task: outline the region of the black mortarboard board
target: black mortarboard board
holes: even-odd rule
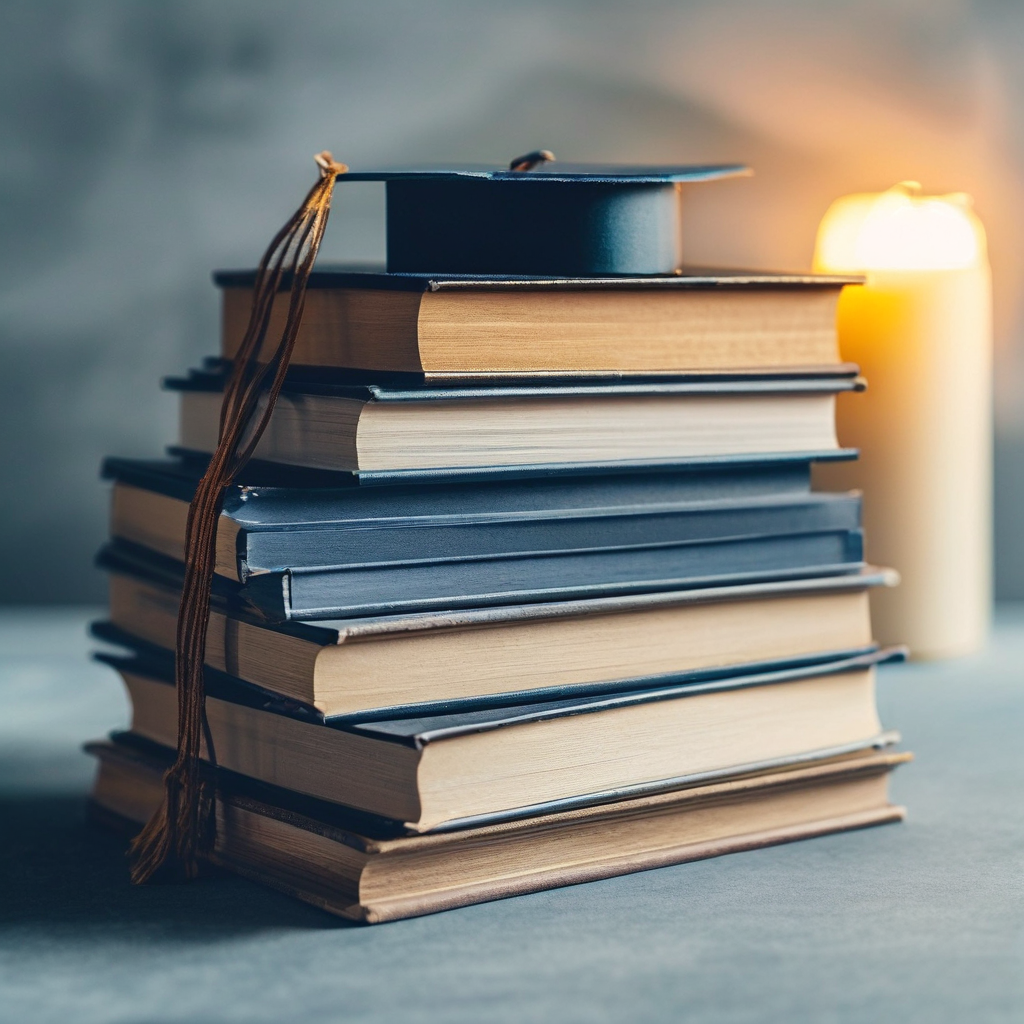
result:
[[[531,154],[512,163],[530,169],[518,170],[478,166],[351,172],[340,176],[338,181],[385,181],[387,208],[387,270],[394,273],[549,276],[645,275],[671,273],[681,265],[680,192],[683,183],[708,181],[749,173],[744,165],[674,166],[618,166],[539,162],[550,155]]]

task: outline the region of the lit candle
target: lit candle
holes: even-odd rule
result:
[[[845,288],[839,303],[838,324],[842,357],[859,365],[869,384],[867,393],[839,403],[838,426],[841,443],[861,449],[860,462],[821,468],[820,485],[862,488],[868,558],[899,570],[902,585],[872,598],[875,630],[882,643],[905,642],[916,657],[937,658],[969,653],[985,643],[991,612],[991,360],[992,356],[991,287],[984,231],[966,196],[921,197],[917,183],[906,183],[879,195],[852,195],[836,201],[825,215],[818,233],[815,266],[821,271],[866,273],[866,286]]]

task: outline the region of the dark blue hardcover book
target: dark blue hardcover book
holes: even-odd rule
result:
[[[864,282],[861,275],[770,271],[686,265],[665,273],[629,275],[560,275],[407,271],[388,271],[383,264],[369,263],[333,264],[327,261],[317,264],[308,281],[308,290],[365,289],[376,291],[425,292],[494,291],[523,294],[572,291],[659,292],[695,291],[734,291],[811,289],[830,290]],[[211,276],[219,288],[253,288],[256,276],[256,269],[220,269]],[[290,275],[284,274],[280,285],[283,290],[290,282]]]
[[[809,493],[806,467],[781,466],[756,469],[586,478],[550,478],[542,481],[366,489],[277,487],[238,483],[226,495],[219,530],[225,536],[217,572],[244,582],[254,574],[326,566],[344,568],[621,549],[851,530],[860,526],[860,495]],[[181,463],[110,459],[104,465],[104,476],[116,480],[112,534],[175,558],[183,549],[185,516],[197,479],[193,466]]]
[[[272,621],[338,618],[489,605],[501,605],[737,584],[782,579],[798,579],[858,572],[863,566],[863,538],[861,530],[841,529],[824,532],[589,551],[566,551],[509,557],[305,567],[249,575],[241,584],[216,575],[213,584],[221,596]],[[131,543],[115,540],[101,551],[98,564],[107,568],[158,575],[168,586],[180,586],[182,563]]]
[[[632,397],[696,397],[828,395],[865,390],[866,384],[858,377],[855,364],[843,364],[834,372],[715,374],[672,374],[653,377],[620,375],[614,379],[572,380],[542,378],[511,381],[470,380],[422,382],[409,377],[407,386],[387,380],[379,381],[365,373],[349,371],[323,375],[307,371],[285,379],[283,394],[311,395],[388,403],[507,401],[513,400],[574,398],[597,399]],[[165,378],[163,384],[166,389],[182,392],[222,392],[230,369],[231,361],[210,356],[183,376]]]
[[[657,471],[613,475],[553,474],[526,481],[512,477],[493,480],[418,483],[414,486],[393,485],[385,489],[360,487],[358,476],[250,460],[242,470],[226,497],[227,504],[244,504],[247,494],[274,495],[274,501],[284,501],[289,493],[296,506],[339,508],[338,518],[349,518],[349,509],[368,519],[399,514],[411,516],[465,512],[498,515],[557,511],[576,508],[610,508],[640,505],[711,502],[757,498],[804,497],[811,489],[811,462],[794,459],[780,459],[743,465],[711,463],[705,466],[689,466],[673,472]],[[142,459],[110,457],[103,461],[102,477],[188,501],[208,463],[206,458]]]

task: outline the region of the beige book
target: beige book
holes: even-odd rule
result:
[[[555,803],[668,785],[670,781],[781,763],[874,744],[882,733],[875,703],[875,660],[884,655],[843,660],[824,665],[641,692],[414,718],[362,719],[329,726],[288,709],[276,711],[236,687],[226,692],[207,684],[206,716],[217,765],[253,779],[399,821],[416,832],[486,816],[517,813]],[[163,678],[139,659],[110,658],[123,677],[132,702],[132,732],[170,749],[177,744],[177,697],[169,673]]]
[[[501,285],[465,287],[465,282],[425,282],[423,290],[410,291],[364,287],[311,287],[307,294],[292,363],[374,371],[422,373],[429,378],[539,374],[625,374],[825,368],[839,364],[835,309],[842,284],[802,276],[733,274],[723,277],[660,279],[624,287],[622,281],[604,281],[601,287],[533,287]],[[250,287],[224,287],[222,294],[222,355],[233,359],[247,326],[252,298]],[[277,301],[267,338],[279,338],[284,316],[283,301]]]
[[[858,575],[515,607],[277,625],[263,624],[215,609],[210,616],[205,657],[210,667],[315,707],[326,716],[350,715],[371,710],[515,694],[528,701],[553,692],[562,696],[617,686],[622,688],[709,670],[741,671],[746,666],[807,660],[869,648],[872,643],[867,587],[890,581],[885,573]],[[117,628],[169,651],[174,649],[180,592],[158,583],[115,572],[110,575],[110,619]]]
[[[857,828],[901,820],[905,810],[888,802],[887,775],[910,754],[870,751],[847,757],[515,821],[420,836],[383,832],[349,815],[291,800],[221,788],[217,798],[216,837],[208,859],[343,917],[373,923],[411,917],[475,903]],[[90,745],[100,764],[93,792],[93,811],[98,817],[133,830],[150,816],[162,796],[161,775],[167,763],[130,747],[103,743]]]
[[[382,472],[615,463],[658,464],[700,459],[838,451],[834,420],[835,390],[849,389],[850,383],[815,382],[790,391],[777,383],[773,391],[722,389],[715,393],[679,392],[618,392],[532,395],[496,392],[477,398],[464,388],[457,398],[382,398],[380,389],[350,389],[321,394],[295,388],[282,393],[254,454],[257,459],[325,471]],[[186,388],[180,392],[179,446],[192,452],[212,452],[218,442],[221,392]]]

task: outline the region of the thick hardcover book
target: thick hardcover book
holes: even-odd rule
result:
[[[819,662],[873,650],[867,588],[893,583],[892,573],[874,570],[855,575],[596,599],[328,621],[272,624],[216,603],[210,616],[205,657],[209,666],[315,709],[326,717],[439,713],[478,705],[564,698],[637,689]],[[132,648],[151,646],[165,659],[173,657],[181,591],[142,576],[113,572],[110,577],[110,623],[92,627],[100,639]]]
[[[606,598],[443,611],[319,622],[271,624],[216,602],[210,616],[206,653],[209,666],[310,706],[325,716],[440,713],[487,702],[514,703],[618,691],[810,664],[872,649],[867,588],[893,584],[893,573],[876,569],[839,577]],[[169,658],[175,642],[180,591],[139,575],[111,572],[111,623],[92,628],[101,639],[132,647],[150,643]]]
[[[404,387],[287,381],[254,455],[260,460],[320,470],[352,472],[390,479],[579,472],[632,471],[710,463],[755,463],[780,459],[791,462],[850,456],[837,445],[834,416],[836,394],[864,387],[857,377],[802,378],[516,386]],[[218,436],[224,374],[206,369],[165,383],[180,394],[180,449],[202,453],[214,451]]]
[[[215,839],[207,856],[213,862],[346,918],[371,923],[411,917],[484,901],[902,819],[905,810],[888,802],[887,775],[911,755],[884,749],[869,749],[847,756],[508,822],[422,836],[407,835],[393,825],[345,808],[257,783],[221,769],[212,774],[216,787]],[[132,834],[153,813],[163,796],[162,775],[173,758],[169,750],[118,736],[115,742],[87,745],[100,762],[90,809],[94,819]]]
[[[271,621],[332,618],[565,599],[855,573],[863,567],[863,535],[859,529],[835,529],[803,534],[715,539],[685,543],[665,542],[647,546],[539,551],[510,557],[460,556],[454,550],[447,557],[425,560],[388,561],[375,556],[373,542],[363,548],[363,558],[346,565],[313,565],[251,573],[237,583],[221,575],[215,576],[214,585],[226,600],[251,609]],[[176,586],[184,569],[180,561],[124,540],[115,540],[99,553],[100,566],[157,575]]]
[[[875,705],[874,665],[904,655],[892,649],[814,665],[623,693],[407,718],[355,717],[330,722],[291,701],[272,698],[208,668],[203,757],[239,774],[396,820],[419,832],[521,817],[669,789],[730,773],[761,770],[877,746],[883,736]],[[130,693],[133,733],[170,748],[176,744],[177,702],[169,665],[140,651],[134,656],[96,655],[118,669]]]
[[[841,288],[859,278],[692,268],[669,274],[578,278],[538,278],[366,272],[350,268],[321,268],[312,273],[293,360],[298,365],[417,374],[428,380],[538,376],[611,375],[833,370],[841,367],[835,327],[836,306]],[[222,355],[232,359],[244,334],[251,306],[253,271],[224,271],[214,276],[223,293]],[[276,338],[275,325],[284,318],[283,302],[278,302],[268,336]]]
[[[721,540],[854,530],[860,526],[860,495],[808,493],[765,494],[742,498],[693,498],[720,487],[763,486],[768,481],[754,473],[749,481],[736,472],[718,475],[657,474],[592,480],[565,478],[537,482],[439,487],[335,490],[234,486],[226,496],[217,531],[217,573],[244,583],[253,574],[329,565],[339,568],[397,563],[421,563],[702,543]],[[182,559],[187,515],[197,476],[183,476],[183,464],[108,460],[104,474],[114,478],[111,536],[148,547],[168,557]]]

